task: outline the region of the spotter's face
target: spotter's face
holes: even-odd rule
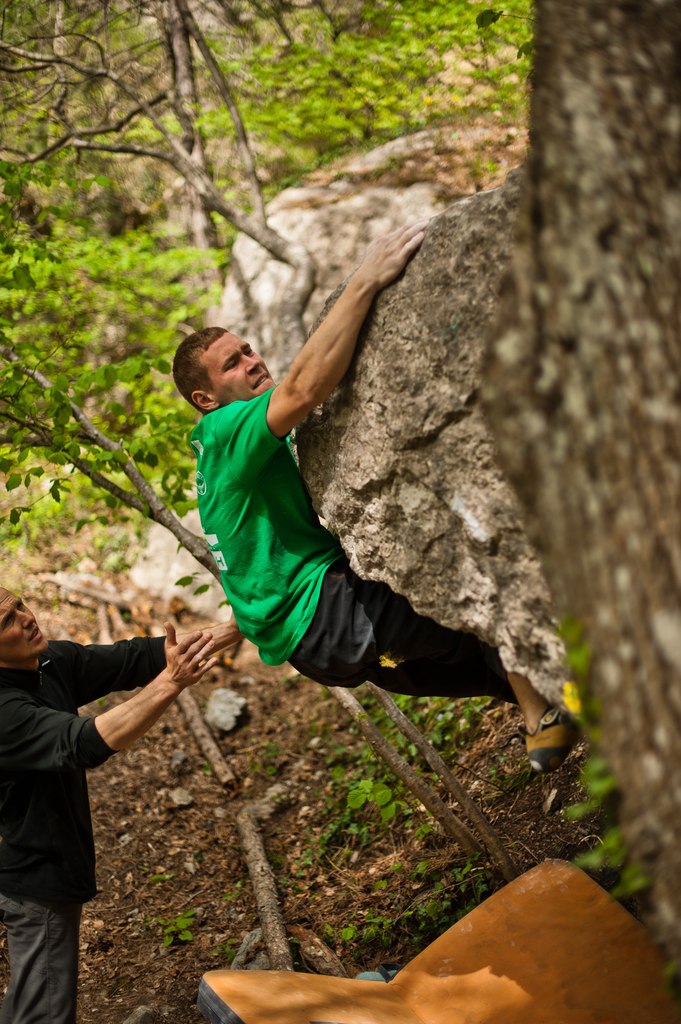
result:
[[[0,587],[0,667],[26,669],[38,669],[38,655],[45,652],[47,648],[47,641],[39,627],[34,615],[24,604],[21,598]]]

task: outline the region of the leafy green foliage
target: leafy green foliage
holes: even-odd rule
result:
[[[398,926],[401,935],[427,942],[441,933],[479,904],[491,891],[491,874],[485,866],[479,864],[478,856],[470,856],[460,865],[454,865],[446,869],[432,867],[429,861],[421,861],[410,873],[411,887],[400,886],[402,897],[398,902],[391,898],[391,884],[389,879],[380,879],[375,884],[376,899],[374,907],[361,912],[357,920],[343,921],[326,927],[326,936],[330,941],[349,947],[355,946],[357,958],[361,957],[362,945],[373,943],[388,949],[394,946],[395,931]],[[411,888],[413,896],[403,896]]]
[[[0,251],[0,352],[6,355],[0,366],[0,412],[4,424],[0,441],[0,465],[7,492],[17,492],[8,518],[12,524],[43,495],[58,503],[73,484],[74,465],[126,489],[121,464],[131,458],[170,505],[186,506],[192,461],[186,439],[193,418],[173,396],[168,373],[180,323],[197,315],[200,305],[189,300],[186,281],[211,259],[208,254],[167,244],[161,232],[134,231],[112,238],[95,236],[83,226],[68,219],[69,205],[58,208],[46,201],[46,192],[57,170],[45,164],[31,169],[0,162],[4,196],[0,202],[0,223],[4,228]],[[96,428],[118,446],[109,451],[86,436],[73,407],[84,409]],[[105,504],[114,509],[122,504],[116,495],[108,493]],[[22,215],[29,201],[33,212],[30,218]]]
[[[652,882],[638,864],[630,859],[628,848],[617,822],[618,793],[616,780],[612,774],[605,758],[594,753],[586,763],[582,772],[582,782],[588,794],[587,800],[566,809],[565,813],[568,818],[578,819],[594,813],[603,813],[606,823],[600,844],[574,860],[577,865],[587,870],[599,870],[605,867],[616,869],[620,879],[610,892],[615,899],[624,899],[648,888]]]
[[[518,76],[509,77],[506,58],[500,53],[507,44],[516,52],[527,40],[527,21],[507,18],[494,37],[481,34],[474,20],[468,0],[404,0],[399,4],[362,4],[357,15],[343,31],[335,34],[319,12],[310,12],[300,26],[292,44],[282,48],[269,41],[253,49],[246,67],[255,87],[244,86],[243,113],[252,131],[278,158],[280,173],[288,174],[360,146],[377,143],[432,124],[456,111],[468,117],[493,105],[508,116],[519,111],[525,94]],[[508,10],[515,15],[527,15],[530,6],[522,0],[513,0]],[[217,130],[218,122],[211,117],[210,132]],[[225,63],[226,69],[236,71],[234,64]],[[222,129],[227,130],[223,114]]]

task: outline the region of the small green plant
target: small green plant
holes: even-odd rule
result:
[[[230,965],[234,960],[240,944],[240,939],[231,937],[211,948],[208,954],[212,957],[219,957],[226,960]]]
[[[234,902],[240,898],[243,894],[243,887],[244,883],[242,881],[238,881],[231,890],[223,894],[223,900],[230,902]]]
[[[403,803],[396,799],[392,789],[382,782],[364,779],[359,782],[357,786],[349,792],[347,799],[348,808],[357,809],[362,808],[366,803],[373,802],[379,808],[382,821],[387,822],[394,818],[398,807]]]
[[[174,944],[179,944],[192,942],[194,938],[193,932],[191,930],[197,910],[187,910],[182,912],[176,918],[158,918],[156,922],[163,927],[163,946],[168,947]]]
[[[576,866],[589,870],[599,870],[608,866],[618,871],[619,881],[610,892],[614,899],[625,899],[648,888],[651,882],[637,863],[630,860],[626,843],[616,820],[616,812],[618,800],[617,784],[604,757],[593,754],[582,769],[582,782],[587,793],[587,801],[566,808],[565,817],[576,820],[597,812],[603,813],[606,823],[600,844],[574,859]]]
[[[277,743],[269,740],[262,749],[262,754],[261,758],[253,763],[253,770],[260,772],[269,777],[274,777],[278,772],[286,756]]]
[[[511,793],[525,788],[534,776],[532,767],[529,763],[524,761],[520,764],[513,767],[514,763],[512,760],[507,766],[507,756],[498,752],[496,756],[496,764],[492,764],[488,769],[488,777],[495,787],[505,796]]]

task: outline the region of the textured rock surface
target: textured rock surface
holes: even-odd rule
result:
[[[236,727],[237,721],[247,702],[245,697],[230,689],[219,687],[211,692],[205,709],[204,716],[210,727],[221,733],[229,733]]]
[[[564,677],[562,645],[556,635],[552,605],[539,564],[526,538],[517,502],[497,464],[495,448],[479,404],[480,365],[484,341],[492,323],[500,283],[510,255],[520,179],[516,174],[501,188],[462,199],[433,220],[422,248],[400,280],[380,295],[363,332],[357,356],[346,379],[322,409],[299,429],[297,441],[302,470],[318,511],[340,537],[355,569],[367,577],[382,579],[409,598],[417,610],[449,626],[469,630],[500,647],[505,667],[527,674],[547,696],[556,697]]]

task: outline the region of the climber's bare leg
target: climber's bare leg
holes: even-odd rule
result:
[[[539,724],[540,719],[550,702],[544,696],[537,692],[526,677],[509,671],[508,678],[511,687],[518,701],[527,731],[531,734],[535,732]]]

